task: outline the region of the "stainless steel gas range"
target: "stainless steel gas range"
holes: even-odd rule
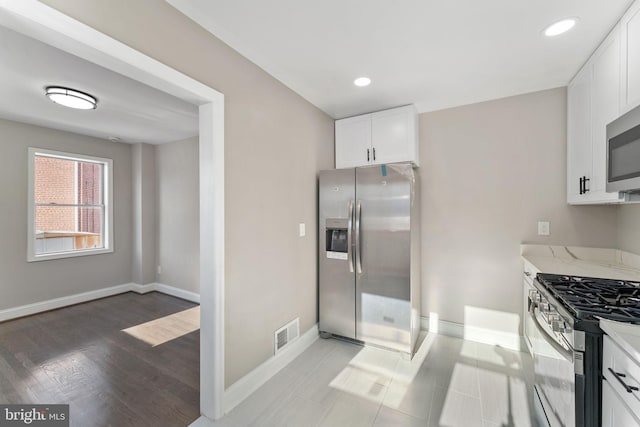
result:
[[[540,422],[552,427],[593,427],[601,425],[602,333],[597,317],[627,322],[640,322],[640,284],[634,282],[548,274],[538,274],[533,282],[534,288],[529,291],[529,317],[526,328],[534,360],[535,380],[536,416]]]

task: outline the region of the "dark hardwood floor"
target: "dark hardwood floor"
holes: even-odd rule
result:
[[[119,427],[132,426],[139,427],[186,426],[199,417],[199,330],[154,347],[125,333],[123,329],[194,307],[192,303],[158,293],[143,294],[128,293],[11,321],[0,323],[0,399],[3,403],[70,404],[71,425],[79,427],[108,426]]]

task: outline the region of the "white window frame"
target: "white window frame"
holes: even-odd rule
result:
[[[110,253],[114,253],[113,242],[113,163],[113,159],[102,158],[80,154],[57,151],[33,147],[28,147],[28,210],[27,261],[30,262],[74,257]],[[69,160],[98,163],[103,165],[103,184],[104,222],[102,239],[105,247],[101,248],[58,252],[36,255],[35,250],[36,231],[35,226],[35,157],[38,155]]]

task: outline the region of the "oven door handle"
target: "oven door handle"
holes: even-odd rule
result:
[[[559,344],[547,333],[538,320],[537,316],[535,314],[535,310],[536,304],[532,304],[529,312],[534,324],[545,341],[550,345],[568,361],[573,364],[574,362],[573,351],[569,350],[565,348]]]

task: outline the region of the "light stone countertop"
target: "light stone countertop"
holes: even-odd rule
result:
[[[521,244],[521,254],[525,264],[525,270],[531,272],[534,277],[538,273],[558,274],[632,281],[640,282],[640,256],[627,252],[615,249],[594,248],[567,246],[537,245]]]
[[[610,336],[612,340],[618,344],[628,355],[637,362],[640,363],[640,325],[618,322],[604,319],[600,319],[600,326],[606,334]]]

